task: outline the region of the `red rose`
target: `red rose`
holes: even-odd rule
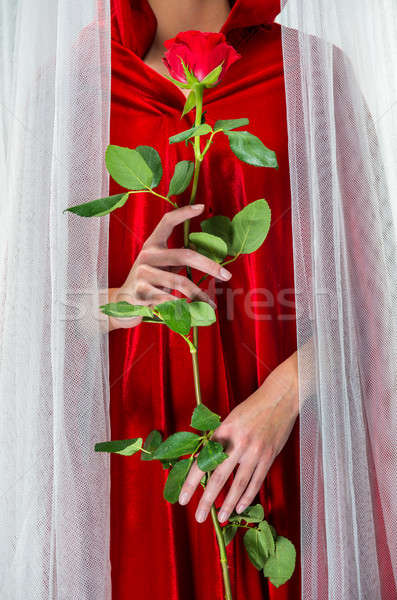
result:
[[[198,81],[202,81],[206,76],[223,62],[221,73],[216,81],[217,84],[223,77],[231,65],[242,57],[231,45],[226,42],[225,34],[221,33],[204,32],[193,30],[178,33],[176,37],[165,41],[164,44],[167,49],[162,59],[172,77],[184,84],[188,83],[181,60],[181,57],[187,68],[196,77]]]

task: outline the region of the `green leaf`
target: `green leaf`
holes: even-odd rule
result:
[[[154,451],[158,448],[162,441],[162,436],[160,432],[156,430],[154,430],[149,433],[142,448],[151,453],[150,455],[145,452],[141,452],[141,461],[149,461],[153,459],[153,455]]]
[[[173,136],[169,137],[169,143],[171,144],[186,140],[196,135],[205,135],[211,131],[211,127],[207,124],[202,124],[179,133]]]
[[[194,433],[190,432],[178,432],[168,437],[165,441],[164,440],[155,451],[152,458],[162,460],[179,458],[181,456],[194,453],[201,439],[201,437]]]
[[[128,199],[129,195],[128,192],[98,199],[68,208],[62,212],[71,212],[80,216],[87,217],[98,217],[103,216],[124,205]]]
[[[130,190],[141,190],[145,188],[150,188],[153,178],[153,172],[137,150],[113,145],[108,145],[105,154],[105,160],[107,168],[110,174],[115,181],[124,187]]]
[[[212,471],[227,458],[229,458],[227,454],[223,452],[223,448],[221,444],[217,442],[210,440],[203,448],[198,456],[197,460],[197,464],[200,469],[206,472]]]
[[[261,504],[257,504],[247,507],[241,514],[233,513],[229,518],[230,521],[239,521],[243,520],[247,523],[258,523],[264,520],[264,510]]]
[[[214,131],[227,131],[249,124],[249,119],[245,118],[240,118],[238,119],[220,120],[216,121],[214,127]]]
[[[171,470],[168,476],[164,489],[163,495],[165,500],[171,503],[177,503],[181,489],[189,471],[192,463],[191,459],[182,459],[175,464]]]
[[[233,237],[231,248],[233,255],[242,254],[247,254],[255,251],[262,245],[269,231],[271,219],[271,210],[265,199],[259,199],[247,205],[238,213],[234,217],[232,221]]]
[[[294,546],[290,540],[282,536],[277,536],[275,544],[275,554],[266,560],[263,570],[264,576],[269,578],[272,584],[277,588],[289,580],[293,573],[295,568],[296,556],[296,551]]]
[[[181,117],[181,118],[190,112],[196,105],[196,96],[194,91],[192,90],[187,97]]]
[[[130,456],[136,453],[142,446],[143,438],[137,438],[133,439],[117,440],[112,441],[102,442],[95,444],[95,451],[100,452],[106,452],[115,453],[123,455]]]
[[[230,148],[237,157],[244,162],[255,166],[268,167],[278,169],[278,165],[275,152],[266,147],[258,137],[246,131],[225,131],[225,134],[228,135]]]
[[[214,309],[206,302],[198,301],[194,301],[187,304],[190,313],[192,326],[210,326],[216,321],[216,317]]]
[[[221,238],[205,232],[194,232],[189,235],[189,239],[194,245],[197,252],[219,263],[222,262],[227,255],[228,249],[225,241]]]
[[[225,544],[226,546],[232,541],[236,534],[238,529],[236,526],[228,525],[224,527],[223,526],[222,531],[223,535]]]
[[[168,196],[173,195],[177,195],[182,193],[186,190],[190,183],[193,175],[194,169],[194,164],[192,161],[185,160],[178,162],[175,167],[174,173],[169,185]]]
[[[244,543],[246,549],[251,562],[258,570],[262,569],[268,556],[267,542],[264,533],[260,530],[256,528],[249,528],[246,532],[243,539]]]
[[[152,310],[148,306],[138,305],[133,305],[125,301],[122,301],[114,303],[110,303],[100,306],[101,311],[105,314],[112,317],[119,318],[129,318],[138,316],[147,317],[153,317]]]
[[[214,87],[217,82],[222,71],[224,60],[220,63],[220,64],[207,74],[203,80],[201,80],[201,84],[205,85],[205,87]]]
[[[274,539],[278,538],[277,537],[277,533],[275,527],[273,525],[269,524],[269,527],[272,533]]]
[[[152,182],[150,186],[152,188],[156,187],[160,183],[162,176],[163,172],[160,155],[153,147],[147,146],[137,146],[136,149],[145,161],[153,173],[153,178]]]
[[[201,431],[208,431],[215,430],[220,424],[220,416],[212,411],[203,404],[201,403],[194,409],[191,421],[191,427],[192,427]]]
[[[201,227],[204,232],[218,237],[222,239],[226,243],[227,247],[227,253],[231,255],[231,248],[232,244],[233,234],[232,222],[227,216],[218,215],[205,220],[200,223]]]
[[[191,321],[190,312],[187,306],[186,299],[177,299],[174,301],[168,301],[160,304],[154,307],[167,326],[172,330],[182,335],[186,335],[190,332],[191,326]]]
[[[275,550],[275,540],[272,529],[275,530],[265,519],[258,524],[258,529],[263,537],[263,543],[266,548],[267,556],[274,554]]]

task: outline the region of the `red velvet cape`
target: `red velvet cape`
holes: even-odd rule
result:
[[[272,226],[263,246],[254,254],[241,257],[230,268],[233,276],[229,283],[216,283],[218,323],[199,331],[199,361],[204,403],[224,418],[234,406],[247,398],[276,366],[296,350],[292,246],[285,96],[280,25],[273,22],[280,9],[278,0],[236,0],[221,30],[243,57],[232,66],[220,84],[204,93],[205,120],[212,124],[218,119],[249,117],[248,129],[276,152],[280,169],[259,168],[241,162],[231,153],[226,136],[218,135],[201,168],[197,200],[206,204],[205,214],[192,223],[192,230],[199,230],[199,221],[217,213],[231,217],[250,201],[265,197],[272,209]],[[113,599],[118,600],[160,598],[165,600],[222,599],[222,582],[211,519],[200,525],[193,517],[202,488],[187,507],[167,504],[161,497],[167,473],[158,462],[141,462],[138,457],[111,456],[111,552]],[[110,143],[133,148],[139,145],[153,145],[162,157],[164,174],[158,191],[166,195],[176,161],[192,158],[192,148],[183,143],[168,145],[168,137],[193,125],[194,111],[179,119],[186,97],[172,83],[142,61],[153,40],[158,22],[146,0],[112,0],[112,81]],[[114,331],[110,335],[111,439],[145,437],[154,428],[167,435],[188,428],[195,401],[189,352],[184,341],[164,327],[144,323],[135,329]],[[297,568],[291,581],[276,590],[249,561],[239,534],[228,547],[234,600],[257,600],[265,598],[296,600],[300,597],[299,558],[299,418],[282,452],[276,457],[258,496],[267,517],[281,535],[289,537],[297,548]],[[169,205],[149,194],[137,194],[110,216],[110,287],[119,287],[124,281],[142,245]],[[170,246],[183,247],[182,226],[170,240]],[[110,194],[124,191],[111,179]],[[188,202],[190,188],[178,199],[181,205]]]

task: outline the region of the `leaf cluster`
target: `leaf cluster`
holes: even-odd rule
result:
[[[270,207],[265,199],[259,199],[247,205],[231,219],[225,216],[219,215],[212,217],[201,222],[201,232],[194,232],[189,235],[189,239],[196,251],[223,265],[227,257],[233,257],[228,263],[237,258],[242,254],[248,254],[257,250],[263,243],[270,229],[271,215]]]
[[[164,498],[171,503],[177,502],[181,489],[196,455],[198,466],[207,473],[212,471],[228,457],[220,443],[210,439],[214,431],[221,423],[220,417],[203,404],[199,404],[193,411],[190,426],[201,433],[186,431],[174,433],[164,440],[160,432],[155,430],[150,433],[143,444],[142,438],[102,442],[95,445],[95,451],[122,454],[130,457],[141,449],[141,461],[159,460],[165,469],[171,468],[164,489]]]
[[[275,587],[279,587],[290,579],[295,569],[296,559],[296,551],[292,542],[285,537],[278,535],[274,527],[264,519],[264,511],[261,503],[247,507],[241,514],[234,513],[229,519],[229,524],[221,529],[227,546],[234,538],[239,528],[245,529],[243,541],[250,560],[257,570],[263,570],[264,576],[268,578]]]
[[[190,333],[192,327],[199,326],[208,326],[214,323],[216,319],[215,311],[208,303],[200,301],[193,301],[188,303],[186,299],[177,299],[161,303],[153,307],[140,305],[134,305],[124,301],[105,304],[100,307],[102,312],[107,315],[116,318],[130,318],[140,316],[144,322],[164,324],[173,331],[183,336],[187,342],[186,338]]]
[[[180,195],[186,190],[190,183],[193,175],[194,165],[193,161],[183,160],[176,163],[166,197],[153,191],[161,182],[163,175],[163,170],[160,156],[156,149],[150,146],[139,146],[134,149],[115,145],[108,145],[105,154],[105,161],[108,172],[117,183],[128,190],[126,193],[121,193],[87,202],[71,207],[65,210],[83,217],[101,217],[124,205],[128,199],[131,193],[144,192],[150,192],[166,200],[176,207],[176,203],[170,200],[170,196]]]

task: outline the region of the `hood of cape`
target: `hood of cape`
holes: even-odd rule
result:
[[[148,0],[112,0],[112,39],[118,42],[142,58],[153,43],[157,27],[157,20]],[[270,26],[280,11],[280,0],[229,0],[230,11],[226,20],[219,31],[225,34],[229,42],[233,43],[229,33],[240,35],[245,31],[260,26]]]

